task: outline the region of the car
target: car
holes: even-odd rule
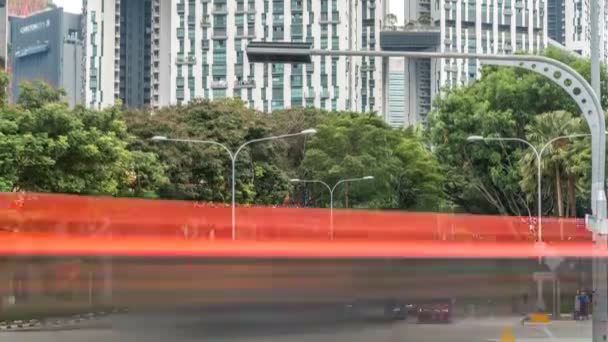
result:
[[[428,303],[420,305],[418,307],[417,317],[418,323],[451,323],[452,308],[451,301],[436,301],[434,302]]]
[[[391,320],[407,320],[408,312],[407,305],[397,300],[388,300],[384,306],[384,313],[385,317]]]

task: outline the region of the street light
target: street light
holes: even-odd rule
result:
[[[472,135],[474,136],[469,136],[467,139],[467,140],[472,142],[475,141],[483,141],[485,137],[477,135]]]
[[[552,58],[541,56],[438,52],[401,51],[317,50],[304,46],[291,46],[287,47],[277,44],[251,44],[245,49],[250,62],[262,62],[272,58],[274,63],[291,63],[294,59],[308,60],[314,56],[383,57],[442,59],[450,58],[459,59],[474,59],[485,65],[504,66],[521,68],[544,76],[563,89],[577,104],[591,131],[591,152],[592,156],[591,187],[591,203],[594,223],[590,228],[594,235],[595,244],[602,248],[608,248],[608,209],[605,188],[606,137],[603,132],[606,126],[604,113],[601,102],[599,49],[600,45],[599,18],[599,0],[593,0],[591,8],[591,40],[591,75],[593,88],[583,76],[571,67]],[[593,268],[594,286],[597,290],[594,297],[593,342],[606,341],[608,328],[608,272],[608,264],[606,260],[599,260],[595,258]]]
[[[333,196],[336,189],[339,185],[350,182],[355,182],[373,180],[376,178],[373,176],[366,176],[364,177],[339,180],[332,188],[330,185],[323,181],[319,180],[304,180],[295,178],[290,180],[293,183],[316,183],[321,184],[327,188],[330,194],[330,239],[332,239],[333,241],[334,233],[333,204]]]
[[[590,136],[590,134],[572,134],[574,135],[561,136],[551,139],[539,150],[532,144],[528,141],[518,138],[485,137],[477,135],[469,136],[466,140],[471,142],[484,141],[497,141],[520,142],[532,149],[535,155],[537,164],[537,204],[538,216],[537,220],[538,222],[537,243],[542,247],[542,177],[541,170],[542,172],[541,163],[542,155],[547,147],[552,145],[556,141],[564,139],[571,139],[581,137]],[[539,289],[538,302],[537,306],[544,307],[542,296],[542,283],[539,283]],[[539,257],[539,263],[542,261]]]
[[[239,146],[237,150],[234,152],[227,146],[221,143],[215,141],[191,139],[169,138],[165,136],[155,136],[150,139],[151,141],[160,142],[175,142],[214,145],[223,148],[229,156],[231,161],[232,176],[231,183],[231,215],[232,235],[232,239],[236,241],[236,210],[235,195],[236,173],[236,161],[239,154],[245,147],[254,143],[269,141],[305,135],[309,135],[316,134],[317,130],[310,128],[297,133],[280,135],[250,140]]]
[[[469,136],[466,140],[471,142],[482,141],[498,141],[519,142],[524,144],[531,148],[535,155],[537,163],[537,204],[538,238],[537,236],[538,243],[542,243],[542,173],[541,162],[542,156],[546,148],[550,146],[556,141],[564,139],[571,139],[581,137],[590,136],[590,134],[572,134],[574,135],[561,136],[551,139],[539,150],[531,143],[523,139],[517,138],[486,137],[477,135]]]

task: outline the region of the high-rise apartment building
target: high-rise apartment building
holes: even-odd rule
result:
[[[331,110],[382,111],[382,86],[381,58],[316,57],[310,65],[294,64],[254,64],[248,62],[245,50],[250,41],[276,41],[309,42],[317,49],[347,50],[379,50],[379,36],[384,8],[383,0],[124,0],[85,0],[88,62],[86,66],[88,82],[86,103],[97,108],[112,104],[117,97],[130,106],[148,105],[154,107],[186,103],[196,98],[216,99],[226,97],[239,97],[252,107],[264,111],[301,106],[314,106]]]
[[[412,113],[405,108],[407,102],[405,93],[406,85],[406,77],[404,65],[405,63],[405,59],[397,58],[390,58],[388,65],[388,81],[385,87],[387,95],[386,113],[385,118],[388,124],[394,127],[402,127],[412,125],[415,121],[408,117]]]
[[[398,127],[409,126],[417,123],[426,121],[426,117],[431,107],[432,94],[438,91],[439,82],[433,83],[432,76],[438,67],[437,61],[419,58],[391,58],[383,63],[386,70],[385,84],[383,88],[387,90],[384,100],[386,109],[385,114],[386,121],[393,126]],[[389,28],[390,32],[382,32],[381,48],[385,50],[400,51],[438,51],[440,43],[440,33],[438,28],[432,23],[431,0],[419,0],[406,2],[404,9],[404,26]],[[402,98],[403,104],[399,103],[398,97]],[[398,77],[396,73],[403,73],[402,77]]]
[[[586,56],[590,56],[590,5],[589,0],[548,0],[548,36],[568,49],[582,55]]]
[[[569,0],[547,0],[548,5],[547,18],[548,25],[547,30],[547,34],[549,38],[558,43],[565,46],[566,36],[566,24],[565,13],[566,3]]]
[[[537,52],[543,49],[547,44],[547,0],[409,0],[405,7],[405,26],[394,29],[386,28],[382,35],[382,49],[404,51],[433,51],[490,54],[511,54],[516,51]],[[464,85],[479,77],[480,63],[474,59],[406,60],[404,93],[406,102],[404,117],[413,117],[422,122],[425,121],[432,99],[442,87]],[[391,80],[386,78],[393,71],[389,70],[385,75],[385,87],[391,89]],[[393,108],[387,108],[387,120],[391,121],[394,112]],[[389,94],[384,93],[384,102],[390,107]]]
[[[120,2],[120,18],[119,25],[120,45],[118,54],[120,62],[118,67],[119,73],[119,98],[128,106],[141,107],[152,103],[151,87],[152,73],[152,43],[153,24],[152,15],[153,11],[152,0],[125,0]],[[157,50],[153,53],[158,54]],[[156,19],[159,19],[157,13]]]
[[[591,52],[591,31],[590,27],[591,15],[591,0],[548,0],[548,37],[554,41],[560,44],[567,49],[589,58]],[[599,26],[600,32],[603,32],[604,39],[604,43],[601,49],[600,54],[604,62],[608,62],[608,36],[606,30],[608,26],[608,6],[606,6],[606,0],[598,0],[599,8],[600,13],[604,13],[600,17]]]
[[[511,54],[516,51],[523,51],[534,53],[541,51],[547,44],[547,4],[546,0],[443,0],[437,1],[432,10],[434,19],[439,21],[443,42],[439,51],[446,52],[459,52],[497,54]],[[462,85],[477,77],[480,64],[474,60],[441,60],[441,85]]]
[[[85,104],[92,108],[101,108],[113,105],[120,94],[120,20],[120,0],[111,1],[83,0],[83,30],[85,57],[83,64],[83,96]]]
[[[6,5],[6,0],[0,0],[0,69],[2,70],[6,69],[6,64],[8,52],[8,13]]]

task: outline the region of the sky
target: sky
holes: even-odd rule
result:
[[[389,13],[395,14],[396,15],[398,19],[398,23],[404,24],[403,23],[404,9],[404,5],[405,1],[411,1],[409,0],[389,0],[389,4],[388,2],[389,8]]]
[[[68,12],[75,13],[80,13],[82,9],[82,0],[52,0],[57,6],[62,7]],[[388,0],[389,4],[390,12],[397,15],[399,23],[403,21],[404,6],[404,2],[410,0]]]
[[[59,7],[63,7],[66,12],[75,13],[81,13],[82,11],[82,0],[53,0],[53,3],[57,5]]]

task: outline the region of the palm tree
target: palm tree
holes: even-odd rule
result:
[[[541,162],[543,181],[543,197],[553,203],[553,208],[544,212],[551,212],[558,216],[565,216],[568,208],[568,216],[576,216],[576,196],[577,182],[586,169],[580,165],[585,161],[575,156],[584,153],[585,145],[579,141],[573,141],[566,139],[561,139],[548,146],[541,157]],[[574,117],[571,113],[564,111],[555,111],[536,116],[530,124],[526,126],[526,138],[540,149],[545,143],[557,137],[583,133],[583,123],[580,117]],[[520,184],[523,190],[532,198],[536,195],[536,157],[531,149],[526,149],[524,154],[520,161],[520,167],[524,177]]]
[[[418,22],[423,25],[427,25],[427,26],[431,24],[432,19],[430,15],[431,14],[426,13],[422,13],[418,18]]]
[[[395,30],[396,28],[397,23],[398,19],[396,15],[391,13],[390,13],[385,16],[385,23],[386,27],[390,28],[391,30]]]

